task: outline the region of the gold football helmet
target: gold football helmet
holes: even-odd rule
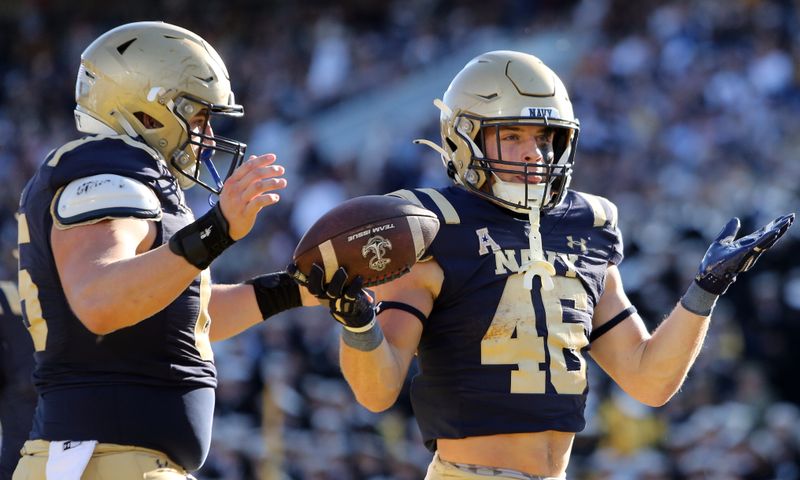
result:
[[[457,183],[502,206],[518,212],[527,212],[533,207],[546,210],[560,203],[570,182],[580,123],[575,117],[566,89],[557,75],[535,56],[515,51],[493,51],[478,56],[470,61],[453,79],[442,99],[434,102],[440,110],[441,147],[425,140],[418,140],[439,152],[451,178]],[[552,144],[541,149],[544,161],[537,163],[518,162],[510,160],[487,158],[483,153],[488,141],[498,142],[496,151],[500,152],[499,126],[532,125],[552,127],[554,132]],[[494,172],[521,172],[526,178],[536,176],[545,177],[543,182],[514,183],[501,181]]]
[[[199,36],[181,27],[161,22],[135,22],[117,27],[98,37],[82,54],[76,85],[75,119],[79,131],[92,134],[121,134],[138,137],[161,154],[183,189],[198,183],[218,195],[224,181],[243,160],[246,145],[241,142],[213,135],[209,127],[212,116],[242,117],[243,107],[235,103],[227,69],[217,52]],[[222,179],[210,158],[221,151],[232,156],[227,175]],[[201,165],[208,169],[210,179],[201,179]],[[198,117],[204,123],[197,125]]]

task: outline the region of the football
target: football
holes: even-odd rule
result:
[[[439,229],[439,220],[434,213],[399,197],[376,195],[367,195],[348,200],[329,211],[316,221],[302,237],[293,254],[293,261],[302,275],[308,275],[314,262],[325,269],[326,281],[330,280],[337,269],[342,266],[347,270],[349,277],[362,276],[365,287],[379,285],[406,274],[431,244]]]

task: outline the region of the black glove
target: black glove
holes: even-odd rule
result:
[[[754,265],[758,258],[778,240],[786,232],[793,222],[795,214],[788,214],[778,218],[751,234],[734,240],[740,227],[740,222],[738,218],[731,219],[708,249],[701,263],[695,280],[699,287],[708,292],[717,295],[722,295],[736,279],[738,273],[747,271]]]
[[[290,265],[287,269],[297,281],[306,287],[310,293],[329,306],[330,312],[334,319],[352,331],[356,332],[369,330],[375,317],[375,303],[366,290],[362,289],[363,283],[362,277],[358,276],[348,284],[348,274],[342,266],[335,272],[330,282],[325,285],[325,273],[323,268],[314,264],[309,274],[302,280],[302,276],[296,275],[297,269],[294,265]]]

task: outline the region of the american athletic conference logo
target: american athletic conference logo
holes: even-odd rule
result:
[[[377,235],[370,238],[362,248],[362,256],[366,259],[369,255],[373,255],[369,260],[369,267],[374,270],[379,271],[383,271],[391,261],[391,259],[383,257],[386,255],[386,249],[391,250],[392,248],[391,242],[381,236]]]

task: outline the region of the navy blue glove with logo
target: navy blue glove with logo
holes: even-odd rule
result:
[[[334,274],[329,283],[325,284],[325,273],[323,268],[314,263],[308,276],[301,282],[311,294],[318,298],[322,303],[328,305],[332,316],[347,329],[355,333],[365,332],[374,326],[375,314],[375,302],[363,287],[363,280],[359,275],[348,283],[349,276],[344,268],[340,267]],[[298,270],[291,264],[288,268],[290,274]],[[298,276],[294,275],[297,281]]]
[[[702,289],[716,295],[722,295],[736,279],[737,275],[750,269],[762,254],[784,235],[793,222],[795,214],[788,214],[778,218],[753,233],[735,240],[737,234],[740,228],[740,222],[738,218],[731,219],[708,249],[701,263],[695,280]]]

